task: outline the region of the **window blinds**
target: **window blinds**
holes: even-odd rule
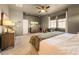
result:
[[[66,18],[66,13],[65,13],[58,15],[58,19],[61,19]]]
[[[49,19],[52,20],[56,20],[56,16],[53,16]]]

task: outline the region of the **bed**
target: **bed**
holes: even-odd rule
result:
[[[41,41],[40,44],[38,54],[41,55],[78,55],[79,53],[79,34],[75,34],[65,33],[63,34],[49,38],[46,39]]]
[[[53,31],[53,32],[41,33],[37,35],[33,35],[30,39],[30,41],[29,41],[34,48],[38,51],[39,51],[39,47],[40,41],[44,40],[48,38],[56,36],[64,33],[64,32],[57,31]]]

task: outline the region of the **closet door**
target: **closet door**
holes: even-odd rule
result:
[[[23,22],[23,34],[28,34],[28,20],[24,19]]]

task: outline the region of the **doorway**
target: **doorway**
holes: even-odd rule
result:
[[[28,34],[28,20],[24,19],[23,20],[23,34]]]

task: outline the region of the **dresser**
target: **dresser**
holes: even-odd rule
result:
[[[5,50],[5,49],[14,47],[14,33],[2,33],[4,34],[0,34],[0,48],[1,50]]]

